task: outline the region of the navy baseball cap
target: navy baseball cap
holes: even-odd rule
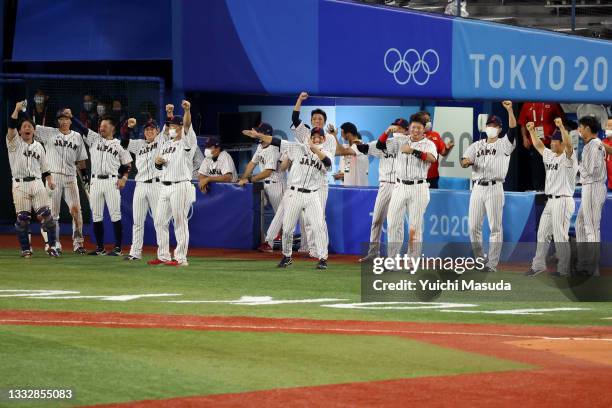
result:
[[[156,121],[152,119],[150,119],[144,124],[143,129],[150,128],[158,128],[158,125]]]
[[[345,122],[339,127],[345,132],[350,133],[354,135],[358,135],[358,131],[356,125],[350,122]]]
[[[220,143],[219,139],[212,137],[207,140],[205,147],[207,148],[216,147],[220,147]]]
[[[502,127],[502,122],[500,118],[498,116],[494,115],[489,115],[486,122],[486,125],[493,125],[497,126]]]
[[[175,115],[177,116],[173,116],[168,123],[171,125],[183,125],[183,117],[179,115]]]
[[[258,133],[260,133],[272,136],[273,132],[273,129],[271,125],[267,123],[263,122],[255,129]]]
[[[314,127],[311,131],[311,137],[316,134],[319,134],[320,136],[325,137],[325,132],[323,128],[318,127]]]
[[[552,135],[551,138],[551,140],[557,140],[561,142],[563,141],[562,135],[559,129],[556,129]]]
[[[398,118],[390,125],[392,125],[401,127],[405,129],[408,129],[410,124],[409,124],[408,120],[402,118]]]

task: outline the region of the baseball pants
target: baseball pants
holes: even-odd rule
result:
[[[149,210],[153,219],[156,212],[157,206],[160,196],[161,182],[146,183],[137,181],[133,198],[133,222],[132,243],[129,255],[138,258],[142,258],[142,252],[144,232],[144,228],[146,217]]]
[[[421,257],[423,236],[424,220],[424,215],[428,204],[430,200],[430,193],[427,183],[408,185],[399,182],[394,185],[392,195],[389,204],[387,220],[388,228],[388,240],[389,246],[388,257],[394,257],[400,254],[403,245],[404,235],[404,216],[408,210],[410,236],[408,244],[408,255],[414,257]]]
[[[598,266],[600,254],[600,245],[601,239],[600,226],[602,210],[606,197],[606,185],[602,182],[597,183],[582,185],[581,203],[576,220],[575,226],[578,255],[577,271],[589,271],[595,275],[599,275]]]
[[[571,218],[575,209],[575,203],[573,197],[562,197],[560,198],[549,198],[540,219],[537,236],[538,243],[536,253],[532,263],[532,269],[538,271],[546,270],[546,256],[549,249],[551,238],[554,239],[556,253],[558,260],[557,271],[562,275],[569,275],[570,269],[571,249],[569,245],[569,230]]]
[[[50,207],[50,202],[49,195],[44,185],[41,180],[36,180],[29,182],[19,182],[13,181],[13,187],[12,191],[14,204],[16,213],[25,212],[30,212],[32,208],[36,211],[43,207],[47,206]]]
[[[110,177],[106,179],[93,178],[91,182],[90,195],[90,204],[92,212],[92,216],[93,222],[99,222],[103,221],[104,209],[104,204],[106,203],[112,223],[121,220],[121,202],[120,191],[117,187],[117,177]]]
[[[315,235],[312,227],[309,223],[307,217],[302,217],[300,225],[303,226],[301,235],[302,239],[301,238],[300,252],[308,252],[312,257],[316,257],[316,248]],[[326,215],[326,205],[328,196],[329,186],[326,182],[317,192],[320,200],[323,213],[324,242],[322,243],[327,247],[329,243],[327,226],[325,217]],[[311,246],[310,242],[315,242],[315,244]]]
[[[381,182],[380,183],[373,211],[370,238],[369,245],[369,250],[367,256],[378,256],[380,252],[380,249],[383,226],[388,214],[389,206],[394,188],[395,183]]]
[[[482,233],[484,217],[487,216],[490,229],[489,246],[489,252],[486,266],[495,270],[498,264],[501,252],[503,241],[503,230],[502,221],[503,209],[505,201],[503,186],[502,182],[497,182],[495,185],[483,186],[475,184],[470,197],[469,212],[468,218],[470,238],[475,258],[476,257],[484,258]]]
[[[320,195],[315,192],[307,193],[294,190],[288,190],[285,200],[285,207],[283,221],[282,251],[284,256],[291,257],[292,253],[293,237],[295,227],[302,212],[304,213],[305,223],[313,227],[313,240],[309,242],[314,248],[316,258],[321,259],[327,259],[328,255],[328,249],[325,225]]]
[[[84,240],[82,230],[83,222],[80,203],[79,191],[76,176],[69,176],[53,172],[52,177],[55,184],[55,190],[50,190],[51,200],[51,209],[52,215],[56,223],[56,248],[61,250],[61,246],[59,238],[60,234],[59,223],[59,218],[61,206],[62,196],[69,208],[73,221],[72,222],[73,232],[72,236],[73,242],[73,249],[83,246]]]
[[[284,183],[278,182],[272,182],[268,183],[264,183],[264,191],[267,204],[268,203],[271,205],[275,213],[276,213],[283,197],[285,190]]]
[[[160,190],[159,201],[155,215],[155,227],[157,238],[158,248],[157,255],[159,260],[166,261],[171,261],[169,245],[169,220],[173,218],[175,235],[177,243],[174,253],[174,259],[180,263],[187,261],[187,253],[189,241],[188,215],[192,204],[195,200],[195,188],[191,182],[186,181],[167,186],[162,184]]]

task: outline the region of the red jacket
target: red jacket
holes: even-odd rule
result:
[[[446,145],[439,134],[434,131],[425,131],[425,136],[435,144],[438,155],[438,161],[431,164],[429,168],[427,177],[428,179],[435,178],[439,177],[439,165],[440,155],[446,151]]]

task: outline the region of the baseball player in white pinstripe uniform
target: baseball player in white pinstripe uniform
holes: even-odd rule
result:
[[[396,181],[395,163],[397,158],[397,154],[382,150],[376,148],[377,140],[366,144],[358,145],[357,148],[363,153],[379,158],[379,187],[373,211],[371,229],[369,249],[365,257],[361,258],[358,262],[367,262],[378,256],[380,252],[380,245],[383,227],[384,223],[387,218],[389,205]],[[406,119],[398,118],[391,125],[382,135],[392,136],[396,134],[401,138],[408,132],[409,123]]]
[[[89,255],[103,255],[120,256],[122,243],[121,204],[120,190],[124,188],[131,166],[132,159],[128,151],[123,148],[119,139],[115,139],[116,123],[112,117],[106,116],[101,119],[99,128],[100,134],[88,129],[82,130],[83,138],[89,147],[91,159],[91,184],[89,196],[93,222],[94,234],[97,246]],[[113,250],[107,254],[104,247],[104,228],[103,217],[105,203],[108,209],[113,226],[115,238],[115,244]]]
[[[133,218],[132,241],[130,252],[124,259],[130,261],[141,260],[142,254],[145,218],[148,212],[154,217],[159,199],[161,186],[159,175],[160,171],[155,166],[155,159],[159,154],[159,149],[166,139],[163,133],[160,133],[157,123],[153,120],[148,121],[143,127],[144,139],[133,139],[135,127],[137,123],[135,118],[129,118],[128,123],[128,132],[122,140],[122,146],[136,156],[136,167],[138,171],[135,178],[136,184],[133,199]]]
[[[606,176],[605,150],[602,142],[598,137],[598,133],[601,129],[599,121],[595,118],[590,116],[586,116],[579,119],[579,125],[578,130],[584,142],[582,157],[579,167],[580,181],[582,185],[581,202],[576,221],[576,236],[578,255],[577,273],[581,275],[599,275],[598,263],[601,239],[600,228],[602,210],[607,194],[605,183]]]
[[[262,252],[273,252],[274,241],[277,240],[281,232],[284,215],[284,210],[286,201],[286,197],[288,193],[287,184],[287,172],[290,168],[291,164],[286,152],[281,154],[279,151],[279,164],[277,170],[279,182],[283,190],[283,194],[276,210],[273,218],[266,232],[265,241],[259,246],[258,250]],[[299,221],[300,225],[304,225],[303,214],[302,214]]]
[[[395,165],[396,179],[388,209],[388,238],[389,246],[388,257],[394,257],[400,254],[404,238],[404,218],[407,209],[409,217],[409,231],[408,254],[412,257],[421,257],[424,222],[424,215],[430,199],[429,186],[426,180],[429,166],[438,159],[435,144],[425,137],[425,125],[417,115],[412,115],[409,122],[408,135],[395,134],[393,139],[387,140],[388,136],[384,134],[378,139],[377,148],[397,155]]]
[[[212,138],[207,141],[206,148],[212,152],[210,156],[204,158],[198,171],[199,183],[199,187],[202,192],[206,194],[212,183],[233,183],[238,180],[236,168],[232,158],[230,154],[222,149],[219,140]]]
[[[52,201],[51,210],[56,223],[56,248],[61,251],[59,224],[59,218],[62,196],[66,202],[73,219],[73,249],[75,253],[85,254],[86,250],[83,246],[83,235],[82,231],[83,223],[77,179],[77,163],[84,183],[88,185],[89,177],[86,168],[87,152],[81,135],[77,132],[70,130],[72,115],[70,109],[65,109],[57,115],[59,128],[54,128],[43,126],[36,126],[35,133],[35,139],[44,144],[47,159],[56,188],[52,192],[51,197]]]
[[[155,159],[156,168],[160,170],[161,190],[158,204],[155,215],[155,225],[158,247],[157,258],[148,262],[149,265],[188,266],[187,255],[189,240],[188,215],[190,207],[195,200],[195,188],[191,181],[193,173],[193,158],[197,144],[197,138],[191,126],[190,102],[183,100],[184,117],[174,116],[167,129],[169,138],[159,149],[158,155]],[[174,252],[174,259],[171,258],[169,246],[169,224],[171,217],[173,220],[177,245]]]
[[[318,260],[317,269],[327,269],[327,241],[323,235],[326,231],[323,227],[324,216],[320,198],[316,193],[321,184],[321,178],[325,177],[327,170],[331,165],[332,154],[322,149],[325,133],[322,128],[313,128],[311,132],[311,142],[309,146],[295,142],[290,142],[259,133],[254,130],[246,130],[242,132],[249,137],[256,138],[280,148],[281,154],[286,152],[292,164],[288,182],[289,188],[285,200],[285,206],[283,222],[283,257],[278,267],[286,267],[292,264],[292,257],[293,233],[300,215],[303,210],[305,220],[312,225]]]
[[[571,218],[575,209],[575,203],[573,197],[576,181],[576,175],[578,168],[578,163],[569,134],[564,127],[561,118],[556,118],[555,123],[560,132],[552,134],[550,148],[545,147],[543,143],[539,138],[533,122],[526,123],[526,127],[530,134],[533,146],[542,156],[546,171],[545,190],[548,199],[540,219],[537,238],[538,242],[536,254],[533,260],[531,268],[525,275],[535,277],[546,270],[546,255],[548,251],[551,237],[554,239],[558,262],[556,275],[561,276],[569,276],[571,252],[569,245],[569,231]]]
[[[295,140],[299,143],[309,145],[311,137],[311,129],[300,118],[301,105],[309,96],[306,92],[302,92],[298,97],[292,115],[292,126],[291,128],[294,132]],[[314,237],[314,231],[310,226],[308,220],[304,219],[303,229],[301,232],[301,244],[299,252],[307,252],[311,258],[316,258],[316,247],[319,243],[313,243]],[[328,196],[329,186],[327,176],[320,178],[321,184],[318,189],[318,193],[323,211],[324,241],[323,245],[328,246],[329,242],[328,232],[325,217],[326,205]],[[333,132],[337,133],[333,125],[330,124],[327,129],[327,133],[322,144],[322,149],[335,155],[337,152],[338,143],[336,137],[332,137],[329,133]],[[313,128],[325,129],[325,125],[327,120],[327,114],[321,109],[316,109],[311,112],[311,124]]]
[[[461,160],[462,168],[473,166],[472,175],[473,189],[470,197],[469,214],[469,222],[470,238],[473,248],[475,257],[484,257],[482,245],[482,227],[485,214],[488,218],[490,231],[488,260],[484,272],[495,272],[500,256],[503,239],[502,217],[505,199],[503,185],[507,172],[511,153],[514,149],[518,131],[511,101],[504,101],[503,105],[509,116],[509,129],[506,137],[499,137],[502,130],[501,120],[496,116],[489,116],[485,130],[487,137],[471,144],[465,152]]]
[[[48,246],[46,250],[49,256],[57,258],[58,254],[55,248],[56,226],[51,213],[49,196],[41,180],[46,179],[47,187],[52,191],[55,187],[46,159],[45,151],[42,145],[33,139],[34,135],[34,122],[27,118],[18,125],[18,116],[23,107],[23,102],[18,102],[12,114],[8,120],[8,131],[6,137],[10,167],[13,180],[12,191],[17,218],[15,226],[21,249],[21,257],[28,258],[32,256],[29,239],[29,228],[31,217],[31,210],[34,209],[37,218],[41,224],[41,228],[48,233]],[[19,135],[16,129],[19,128]]]

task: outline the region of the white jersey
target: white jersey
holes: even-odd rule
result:
[[[57,173],[69,176],[76,176],[76,167],[75,163],[79,161],[87,160],[87,154],[81,134],[73,131],[66,135],[62,134],[57,128],[52,128],[38,125],[35,129],[35,139],[44,144],[46,155],[51,173]]]
[[[401,180],[419,180],[426,179],[429,168],[431,163],[416,157],[412,154],[401,153],[402,146],[409,146],[414,149],[423,152],[430,153],[437,159],[438,156],[436,146],[432,141],[425,137],[418,141],[414,141],[409,137],[403,136],[401,137],[395,137],[387,141],[387,152],[391,154],[396,154],[395,167],[396,177]]]
[[[108,139],[104,138],[99,134],[90,130],[83,137],[89,148],[91,159],[91,174],[96,176],[105,175],[109,176],[118,175],[119,167],[132,162],[130,154],[121,145],[119,139]]]
[[[390,183],[396,183],[395,161],[397,160],[397,153],[391,153],[386,150],[380,150],[376,147],[377,141],[373,141],[368,144],[368,154],[379,158],[379,182]]]
[[[191,128],[188,132],[182,136],[180,140],[169,139],[162,144],[159,151],[159,155],[166,161],[162,166],[160,176],[161,182],[171,182],[188,181],[192,179],[193,171],[193,159],[197,145],[197,139],[195,133]]]
[[[546,171],[545,194],[556,196],[573,196],[575,188],[578,165],[576,154],[573,152],[571,158],[568,158],[565,152],[559,155],[555,154],[549,148],[545,148],[542,155],[544,166]]]
[[[288,157],[292,162],[288,183],[289,187],[301,188],[309,190],[316,190],[320,188],[322,184],[326,184],[326,177],[327,169],[318,157],[311,151],[310,147],[299,143],[282,140],[280,148],[281,154],[286,152]],[[331,160],[332,154],[324,150],[321,151]]]
[[[251,160],[254,164],[258,165],[260,171],[268,170],[272,170],[271,175],[262,181],[278,182],[285,183],[285,177],[284,172],[279,171],[281,162],[282,163],[280,151],[276,146],[270,145],[265,148],[260,144],[257,147],[256,151]]]
[[[466,158],[473,162],[472,171],[472,180],[495,181],[504,181],[508,170],[510,156],[515,146],[508,140],[507,136],[503,136],[492,143],[488,143],[486,139],[482,139],[471,144],[465,152],[462,158]]]
[[[300,143],[308,145],[310,142],[311,132],[311,128],[302,121],[297,127],[292,125],[290,129],[294,131],[295,140]],[[325,142],[321,145],[321,149],[322,149],[335,155],[336,148],[337,144],[336,138],[331,134],[325,133]]]
[[[582,160],[579,167],[580,175],[580,180],[583,185],[586,184],[598,183],[604,181],[606,178],[605,150],[600,139],[594,138],[585,144],[582,153]]]
[[[6,141],[8,150],[9,162],[13,179],[22,179],[28,177],[42,178],[42,173],[49,171],[44,148],[39,142],[33,141],[29,145],[17,134],[10,142],[7,135]]]
[[[234,162],[230,154],[225,151],[221,151],[217,158],[209,157],[205,157],[198,171],[201,174],[205,176],[221,176],[230,173],[232,174],[231,182],[237,182],[237,174]]]
[[[353,156],[352,155],[342,156],[340,162],[340,171],[342,171],[344,175],[343,185],[348,186],[367,186],[368,184],[369,161],[367,156],[357,150],[357,145],[353,145],[349,148],[357,154]],[[346,143],[343,147],[349,147]]]
[[[135,179],[137,182],[150,180],[159,177],[160,171],[155,166],[155,159],[159,154],[159,149],[166,139],[167,138],[160,132],[152,142],[148,142],[144,139],[130,140],[127,149],[131,153],[135,154],[137,173]]]

